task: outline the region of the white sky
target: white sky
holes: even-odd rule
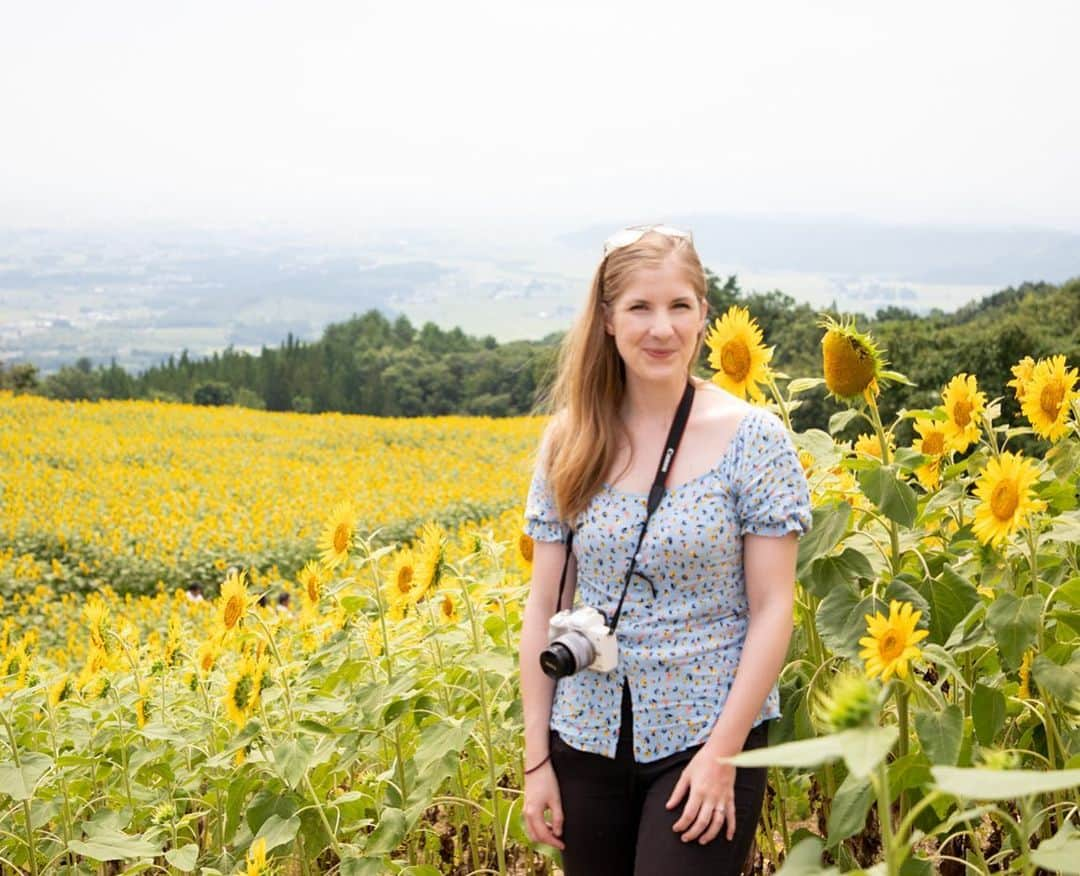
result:
[[[422,2],[213,2],[4,0],[0,34],[0,224],[112,222],[153,219],[206,223],[286,222],[298,226],[395,221],[435,224],[471,216],[587,222],[615,216],[648,220],[697,211],[838,214],[911,222],[1047,225],[1080,230],[1080,77],[1075,66],[1080,4],[1071,0],[885,2],[642,2],[426,0]]]

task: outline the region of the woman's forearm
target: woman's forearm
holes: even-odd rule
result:
[[[548,731],[555,684],[542,670],[539,663],[539,655],[547,644],[547,629],[552,610],[550,605],[544,606],[537,590],[533,589],[527,599],[523,616],[520,646],[520,679],[524,724],[526,769],[538,763],[548,755],[549,735]]]

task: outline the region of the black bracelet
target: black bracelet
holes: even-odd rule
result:
[[[551,759],[551,754],[549,750],[549,754],[533,767],[529,769],[524,770],[524,776],[534,772],[544,765]]]

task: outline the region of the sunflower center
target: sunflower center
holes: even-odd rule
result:
[[[970,401],[960,400],[955,403],[953,407],[953,419],[956,424],[961,427],[967,426],[971,420],[971,413],[973,409],[973,405]]]
[[[242,612],[242,600],[239,596],[232,595],[226,604],[224,612],[224,623],[227,629],[234,627],[238,621]]]
[[[1047,383],[1041,390],[1039,402],[1041,409],[1049,419],[1056,420],[1058,416],[1064,398],[1065,390],[1064,386],[1060,381],[1054,380]]]
[[[414,573],[411,567],[405,566],[399,570],[396,581],[399,591],[404,594],[408,594],[412,587]]]
[[[307,583],[307,592],[309,599],[313,604],[319,601],[319,585],[318,580],[313,576],[309,576]]]
[[[751,364],[750,350],[742,339],[732,339],[725,343],[721,351],[721,368],[728,377],[737,382],[744,381],[750,372]]]
[[[337,553],[343,553],[348,549],[350,532],[347,524],[343,523],[339,523],[334,530],[333,542],[334,548]]]
[[[881,637],[879,645],[879,651],[882,659],[886,661],[891,661],[897,659],[903,653],[904,647],[904,641],[902,636],[895,630],[889,630]]]
[[[213,666],[216,659],[211,651],[203,655],[201,663],[201,668],[204,673],[209,673]]]
[[[927,455],[941,455],[944,450],[944,438],[943,433],[934,431],[930,433],[927,437],[923,439],[922,446],[923,453]]]
[[[528,563],[532,563],[534,554],[534,545],[532,537],[527,534],[523,533],[519,540],[519,550],[524,560]]]
[[[1010,480],[1004,479],[995,485],[990,498],[990,508],[997,520],[1006,521],[1011,519],[1019,503],[1019,498],[1016,484]]]
[[[453,603],[449,596],[445,596],[441,605],[442,613],[447,618],[452,618],[454,610]]]

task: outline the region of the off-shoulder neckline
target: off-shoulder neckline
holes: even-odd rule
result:
[[[666,486],[666,493],[670,494],[699,483],[718,472],[733,455],[734,450],[742,432],[744,424],[761,410],[752,406],[739,420],[721,456],[709,469],[690,479],[675,485]],[[602,485],[602,489],[614,495],[630,498],[641,499],[648,499],[648,493],[634,492],[617,488],[605,481]]]

